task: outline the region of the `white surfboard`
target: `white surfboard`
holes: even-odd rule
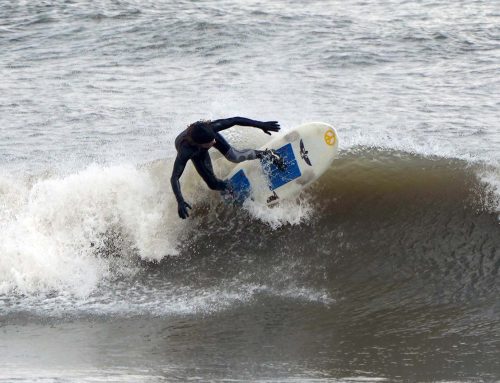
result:
[[[281,170],[275,165],[264,160],[247,161],[239,164],[227,175],[226,180],[230,181],[233,189],[233,198],[240,203],[249,198],[261,203],[271,205],[277,203],[281,200],[294,197],[304,188],[316,180],[328,169],[338,153],[338,138],[335,128],[328,124],[319,122],[312,122],[300,126],[268,142],[261,150],[274,149],[280,157],[284,159],[285,168]]]

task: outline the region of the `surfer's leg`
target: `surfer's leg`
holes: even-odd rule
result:
[[[225,190],[227,187],[225,182],[217,178],[214,173],[210,157],[208,151],[204,151],[199,154],[191,158],[197,171],[202,178],[206,183],[209,188],[213,190]]]
[[[235,163],[239,163],[244,161],[256,159],[263,159],[271,162],[281,170],[284,170],[285,166],[283,159],[272,149],[267,149],[263,151],[250,149],[240,150],[235,149],[231,147],[226,153],[225,156],[228,160]]]
[[[244,161],[251,160],[258,158],[259,152],[259,151],[251,149],[238,150],[232,147],[226,152],[225,156],[228,160],[234,163],[239,163]]]

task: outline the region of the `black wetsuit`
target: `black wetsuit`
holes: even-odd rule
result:
[[[179,134],[175,141],[175,145],[177,150],[177,156],[174,163],[171,179],[171,183],[173,191],[179,204],[184,203],[179,180],[189,159],[192,161],[197,171],[206,183],[210,189],[223,191],[227,187],[225,182],[217,178],[214,174],[210,156],[207,148],[202,148],[189,139],[189,128]],[[255,150],[249,149],[243,151],[232,148],[222,136],[218,132],[236,125],[245,126],[251,126],[262,129],[269,134],[269,130],[274,131],[279,131],[279,125],[275,122],[262,122],[240,117],[235,117],[231,118],[216,120],[208,123],[215,134],[215,142],[214,147],[232,162],[240,162],[257,158],[260,152]],[[275,123],[276,127],[270,127],[269,123]]]

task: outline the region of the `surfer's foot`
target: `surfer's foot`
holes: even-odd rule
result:
[[[284,159],[277,154],[275,150],[270,149],[266,149],[260,153],[260,158],[272,163],[273,164],[281,171],[285,170],[286,166],[285,167]]]

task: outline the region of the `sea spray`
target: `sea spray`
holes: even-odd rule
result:
[[[314,207],[310,202],[305,194],[301,196],[290,200],[282,201],[278,204],[274,206],[269,206],[250,200],[245,201],[243,208],[249,212],[252,217],[261,221],[274,230],[284,225],[290,225],[297,226],[308,221],[314,215]]]

